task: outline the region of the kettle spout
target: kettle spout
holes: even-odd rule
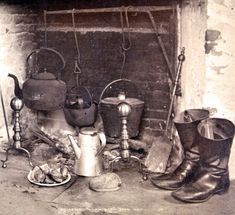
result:
[[[8,73],[8,77],[11,77],[14,81],[15,87],[14,92],[16,97],[20,99],[23,99],[23,93],[21,87],[20,89],[18,78],[14,75],[10,73]]]
[[[74,138],[70,135],[68,135],[69,140],[73,148],[77,159],[80,159],[81,154],[81,150],[77,144]]]

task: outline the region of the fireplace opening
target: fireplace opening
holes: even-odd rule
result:
[[[74,154],[66,134],[76,135],[85,127],[94,127],[105,132],[108,142],[114,144],[119,142],[122,137],[124,142],[130,137],[131,147],[137,153],[145,154],[155,138],[162,135],[165,131],[172,90],[177,70],[178,30],[179,3],[173,0],[166,3],[162,1],[132,1],[124,2],[109,1],[105,3],[100,1],[95,1],[88,3],[84,1],[75,1],[69,4],[61,1],[45,1],[41,4],[24,2],[1,3],[5,18],[1,20],[6,22],[3,28],[4,34],[0,35],[5,42],[12,37],[1,50],[14,51],[16,58],[12,64],[12,57],[5,52],[1,62],[7,72],[16,76],[22,89],[25,105],[21,111],[20,122],[21,131],[23,147],[29,148],[37,158],[38,150],[34,151],[39,141],[44,141],[50,146],[55,145],[64,155],[73,154],[72,159],[74,159]],[[8,138],[14,135],[15,116],[11,117],[12,108],[8,105],[14,95],[14,80],[5,77],[1,84],[7,83],[2,92],[11,96],[4,98],[6,109],[5,117],[8,122]],[[109,97],[116,98],[112,102],[117,103],[114,107],[116,116],[109,116],[110,124],[101,113],[102,101]],[[129,125],[126,130],[125,116],[127,105],[119,106],[119,100],[130,99],[131,111]],[[50,94],[49,100],[40,100],[44,94]],[[42,151],[47,151],[48,147],[42,144]],[[82,116],[74,116],[77,109]],[[107,135],[107,128],[111,130],[112,135]],[[120,136],[122,132],[127,132],[126,136]],[[114,127],[118,122],[119,128]],[[2,126],[4,131],[4,124],[2,120]]]
[[[143,99],[145,103],[144,113],[141,122],[141,131],[154,133],[160,135],[165,126],[165,122],[169,105],[170,97],[169,93],[171,80],[169,76],[169,70],[162,51],[147,13],[135,12],[128,12],[132,8],[124,7],[121,14],[119,10],[112,12],[80,12],[74,13],[74,21],[71,9],[71,13],[57,14],[46,14],[46,29],[45,26],[45,16],[42,15],[40,24],[37,29],[38,47],[45,46],[52,47],[59,51],[64,57],[66,62],[66,66],[61,75],[61,79],[66,82],[67,86],[70,88],[78,84],[87,88],[92,96],[93,100],[98,104],[103,89],[111,82],[120,78],[129,79],[137,86],[137,90],[133,86],[129,86],[129,96]],[[170,62],[170,66],[175,73],[177,42],[177,14],[175,4],[163,6],[153,3],[147,5],[156,9],[152,13],[160,36]],[[80,72],[76,75],[76,64],[79,56],[79,66]],[[121,46],[130,46],[124,53]],[[116,92],[110,92],[113,96],[117,96]],[[79,84],[76,80],[77,75],[79,76]],[[53,65],[53,60],[48,62]],[[125,16],[125,10],[127,10],[127,16]]]

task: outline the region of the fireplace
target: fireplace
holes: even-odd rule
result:
[[[1,72],[15,74],[19,79],[21,86],[30,75],[25,63],[27,57],[33,49],[47,46],[60,52],[66,61],[66,66],[60,77],[69,87],[76,85],[75,60],[78,55],[76,47],[76,41],[79,48],[81,73],[79,73],[79,84],[86,87],[89,91],[93,101],[98,104],[103,89],[112,81],[121,77],[130,80],[137,87],[129,89],[129,96],[139,98],[145,102],[144,111],[141,121],[140,137],[148,135],[156,136],[161,135],[164,130],[170,101],[170,89],[172,85],[172,78],[175,74],[179,47],[186,46],[186,61],[183,67],[181,82],[182,97],[178,97],[175,104],[175,110],[188,108],[201,107],[201,100],[204,90],[204,61],[203,57],[204,35],[202,30],[205,26],[205,15],[200,19],[196,18],[201,14],[205,14],[205,4],[198,4],[188,1],[179,2],[174,0],[166,2],[160,1],[130,1],[126,2],[108,1],[104,2],[96,1],[87,2],[83,1],[73,1],[68,4],[62,1],[45,1],[41,4],[35,3],[14,1],[1,3],[2,16],[1,17],[2,27],[1,42]],[[31,128],[38,125],[42,125],[52,133],[58,129],[75,130],[65,122],[63,111],[41,112],[24,107],[22,111],[22,123],[24,128]],[[9,105],[10,101],[14,94],[13,83],[9,78],[1,77],[2,91],[7,114],[7,120],[11,131],[12,111]],[[148,13],[140,12],[144,8],[150,9],[163,45],[165,49],[164,53],[158,40]],[[57,76],[57,62],[53,59],[45,59],[48,65],[56,69],[51,70]],[[197,49],[197,59],[202,60],[198,65],[194,59],[194,55],[190,52],[190,48]],[[2,139],[7,140],[3,119],[1,120]],[[125,52],[125,64],[123,64],[123,37],[128,48]],[[190,13],[195,19],[198,27],[193,27],[189,18]],[[170,62],[167,63],[164,54],[168,56]],[[174,72],[171,76],[169,67]],[[137,7],[137,11],[132,9]],[[75,33],[77,38],[75,42]]]
[[[61,1],[46,1],[42,4],[30,3],[26,1],[23,4],[13,0],[11,3],[2,3],[1,7],[3,11],[2,20],[3,25],[1,38],[6,42],[2,47],[2,60],[1,67],[5,70],[16,75],[22,84],[29,76],[29,72],[25,66],[26,59],[28,55],[33,49],[46,46],[53,48],[61,53],[65,59],[66,66],[61,75],[61,79],[66,82],[68,87],[76,85],[76,75],[74,74],[75,62],[77,55],[74,27],[77,39],[77,43],[79,48],[81,73],[79,75],[79,84],[86,87],[90,91],[93,101],[99,103],[101,93],[107,84],[116,79],[123,78],[131,80],[137,86],[136,88],[130,87],[130,96],[143,99],[145,103],[144,113],[141,122],[140,134],[149,133],[159,135],[164,130],[170,98],[169,91],[172,82],[164,55],[159,44],[152,25],[147,13],[138,12],[141,7],[149,7],[152,11],[154,19],[169,60],[173,72],[176,68],[176,60],[178,40],[177,34],[178,28],[177,2],[173,1],[166,3],[163,1],[132,1],[124,2],[105,1],[107,2],[94,1],[87,3],[84,1],[74,1],[69,4]],[[31,126],[41,118],[56,121],[57,124],[64,121],[55,116],[55,120],[47,114],[37,113],[25,107],[22,114],[23,122]],[[3,84],[3,94],[12,95],[6,97],[4,101],[7,107],[8,117],[9,121],[11,117],[11,110],[8,106],[10,99],[13,95],[13,81],[3,78],[8,83],[6,88]],[[79,13],[79,9],[91,9],[93,8],[112,8],[113,10],[105,12],[89,12]],[[123,65],[123,54],[120,49],[123,44],[123,36],[130,47],[125,53],[125,64]],[[55,65],[55,74],[57,73],[56,68],[57,62],[50,59],[49,66]],[[72,18],[72,12],[74,7],[78,10],[74,14],[74,24]],[[66,13],[53,14],[53,11],[61,11],[62,9]],[[138,8],[138,11],[133,11],[128,5]],[[10,64],[14,59],[15,65]],[[121,6],[123,11],[120,14]],[[42,12],[46,9],[46,13]]]

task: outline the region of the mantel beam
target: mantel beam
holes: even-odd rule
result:
[[[174,9],[174,6],[145,6],[139,7],[133,6],[129,6],[127,7],[118,7],[104,8],[86,9],[79,9],[65,10],[49,11],[45,10],[44,13],[45,14],[47,15],[52,14],[50,15],[62,14],[81,13],[112,13],[124,11],[133,12],[144,12],[153,11],[151,12],[158,11],[163,11],[170,10]]]

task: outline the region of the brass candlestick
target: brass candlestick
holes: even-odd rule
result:
[[[119,161],[130,162],[130,158],[131,159],[138,161],[140,169],[141,171],[141,163],[139,158],[135,156],[130,154],[128,139],[129,141],[129,137],[127,127],[127,119],[129,115],[131,112],[131,107],[128,103],[123,101],[124,102],[120,102],[117,107],[118,108],[118,112],[121,119],[122,125],[121,137],[120,148],[120,156],[115,157],[111,162],[110,160],[111,170],[113,171],[114,162],[115,163]]]
[[[8,161],[8,155],[9,151],[14,149],[23,151],[24,152],[27,154],[29,162],[29,164],[33,167],[32,161],[31,160],[31,156],[28,150],[27,150],[21,146],[21,129],[20,116],[20,112],[22,109],[24,105],[23,100],[19,98],[15,97],[11,100],[11,101],[10,105],[14,112],[14,128],[13,126],[14,133],[13,138],[13,142],[6,151],[6,156],[5,160],[1,160],[2,162],[2,167],[4,168],[8,167],[7,166],[6,162]]]

